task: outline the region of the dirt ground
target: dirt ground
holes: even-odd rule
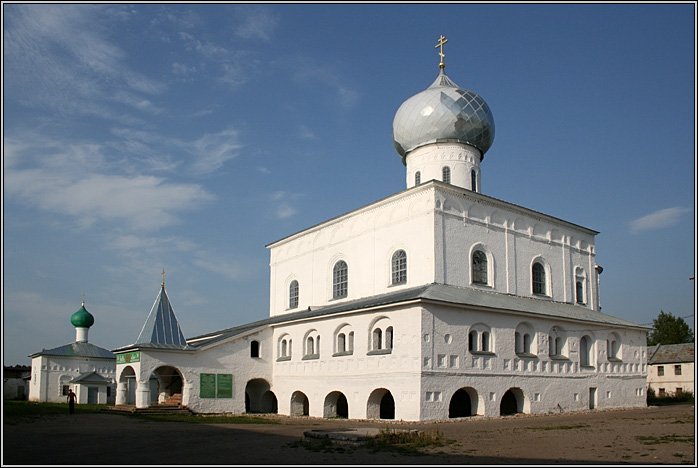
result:
[[[676,405],[622,410],[600,410],[540,415],[516,415],[499,418],[471,418],[423,423],[390,423],[392,428],[413,428],[426,431],[436,429],[454,443],[425,450],[425,455],[404,454],[386,450],[375,452],[365,447],[312,449],[299,443],[305,430],[336,430],[371,427],[388,428],[385,421],[358,421],[268,416],[279,420],[282,424],[223,425],[156,422],[115,414],[84,414],[46,417],[39,422],[24,422],[3,427],[2,465],[304,465],[312,464],[337,465],[353,464],[386,465],[416,464],[421,465],[510,464],[529,465],[552,464],[695,464],[695,412],[693,403]]]

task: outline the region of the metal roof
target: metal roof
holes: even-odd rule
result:
[[[139,335],[135,343],[136,345],[143,344],[172,345],[172,349],[180,349],[186,346],[186,341],[180,327],[166,292],[163,284]]]
[[[694,362],[694,343],[686,343],[682,344],[663,345],[659,344],[648,348],[648,363],[651,364],[676,363],[685,362]]]
[[[76,342],[51,349],[32,354],[28,357],[34,357],[42,355],[59,356],[92,357],[97,358],[106,358],[115,359],[115,355],[110,351],[87,342]]]
[[[106,384],[111,382],[110,380],[102,376],[94,371],[83,373],[71,380],[70,383],[104,383]]]
[[[190,338],[188,342],[192,347],[201,348],[240,334],[262,327],[328,316],[345,312],[355,311],[416,301],[425,301],[461,307],[485,309],[495,313],[499,311],[519,313],[612,326],[645,329],[651,328],[627,320],[615,317],[580,306],[540,299],[517,296],[469,288],[458,287],[434,283],[355,300],[347,301],[287,314],[280,315],[238,326]]]

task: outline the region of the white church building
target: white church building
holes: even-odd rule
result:
[[[75,329],[75,341],[65,345],[41,351],[30,355],[32,359],[29,386],[29,401],[66,403],[68,392],[72,389],[76,394],[78,404],[115,404],[115,386],[116,357],[111,351],[88,342],[89,329],[95,324],[94,316],[86,310],[84,300],[81,308],[72,315],[70,320]]]
[[[438,77],[428,88],[405,101],[398,109],[393,122],[393,143],[406,168],[407,189],[269,244],[270,258],[270,318],[185,339],[163,285],[135,343],[116,349],[117,405],[132,404],[139,408],[174,400],[199,413],[277,412],[286,415],[418,421],[455,417],[646,406],[646,327],[600,312],[599,275],[602,270],[595,262],[595,230],[482,194],[482,161],[494,138],[494,120],[483,98],[455,84],[444,72],[443,50]]]

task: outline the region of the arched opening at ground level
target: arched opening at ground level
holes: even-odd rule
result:
[[[136,401],[136,392],[137,382],[134,369],[129,365],[123,369],[118,379],[117,390],[117,404],[135,405]]]
[[[367,417],[370,419],[395,419],[395,404],[394,399],[390,391],[384,388],[380,388],[373,391],[368,398],[367,407]]]
[[[454,394],[451,399],[449,406],[449,418],[455,418],[471,416],[472,414],[472,408],[470,396],[462,389],[458,389]]]
[[[163,366],[156,369],[153,373],[155,380],[151,375],[150,387],[151,401],[159,404],[178,405],[182,404],[182,392],[184,380],[181,373],[177,368],[170,366]]]
[[[264,379],[252,379],[246,384],[245,393],[245,411],[249,413],[277,413],[278,409],[278,402],[276,396],[270,389],[270,384]]]
[[[338,391],[333,391],[326,396],[323,407],[323,417],[328,418],[348,418],[348,402],[344,394]]]
[[[527,406],[525,396],[523,392],[520,388],[510,388],[502,397],[500,404],[500,415],[510,415],[525,412]]]
[[[297,391],[292,394],[290,412],[292,416],[309,416],[309,401],[306,395],[303,392]]]

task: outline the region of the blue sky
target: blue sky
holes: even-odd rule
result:
[[[269,312],[268,243],[406,188],[404,169],[391,141],[392,118],[402,102],[430,85],[438,73],[437,39],[444,34],[446,72],[453,81],[485,98],[495,118],[496,137],[482,164],[482,193],[597,230],[597,263],[603,266],[601,298],[603,312],[647,324],[663,310],[693,323],[695,258],[695,4],[433,4],[417,5],[173,4],[27,5],[3,3],[3,364],[30,364],[29,354],[74,341],[75,334],[69,319],[85,295],[87,309],[96,317],[89,341],[110,350],[134,342],[158,293],[164,267],[167,291],[186,337],[265,318]]]

